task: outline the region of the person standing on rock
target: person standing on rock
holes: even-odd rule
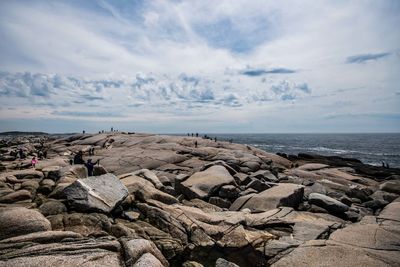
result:
[[[83,159],[83,153],[84,152],[80,151],[74,156],[74,164],[85,164],[84,160]]]
[[[38,161],[35,156],[34,156],[31,161],[31,165],[32,165],[34,169],[35,167],[35,166],[38,162]]]
[[[198,143],[196,139],[195,144],[195,148],[199,147],[198,146]]]
[[[88,159],[86,163],[85,164],[86,167],[88,171],[88,176],[93,176],[93,174],[94,166],[99,163],[99,160],[98,160],[94,163],[93,164],[92,159]]]

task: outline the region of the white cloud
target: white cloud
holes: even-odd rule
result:
[[[306,122],[311,115],[321,122],[330,114],[362,114],[368,109],[370,114],[391,114],[399,112],[400,101],[396,94],[398,90],[400,66],[399,50],[400,30],[393,26],[400,24],[400,6],[394,1],[354,1],[350,2],[280,1],[276,2],[254,1],[158,1],[123,5],[110,1],[88,2],[50,2],[41,1],[21,2],[0,2],[0,71],[7,71],[0,75],[0,104],[15,109],[0,113],[0,118],[25,117],[31,105],[30,113],[43,117],[74,117],[79,114],[83,118],[107,119],[111,116],[118,120],[138,120],[136,113],[157,115],[158,120],[169,121],[173,119],[221,121],[235,122],[237,118],[252,123],[260,119],[265,113],[278,123],[286,121],[285,116],[296,117],[297,121]],[[346,64],[346,58],[359,55],[377,55],[391,53],[377,60],[370,60],[362,64]],[[247,69],[264,70],[253,76],[245,76],[240,72]],[[353,104],[335,107],[332,103],[341,103],[344,97]],[[337,91],[346,88],[364,88],[360,90]],[[267,131],[261,125],[257,131]],[[42,104],[40,112],[35,109]],[[77,110],[81,113],[70,113]]]

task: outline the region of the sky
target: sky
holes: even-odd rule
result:
[[[360,132],[400,132],[400,1],[394,0],[313,1],[293,0],[272,1],[224,0],[173,1],[103,0],[35,1],[0,1],[0,131],[44,131],[54,133],[107,130],[111,128],[126,131],[164,133],[297,133]]]

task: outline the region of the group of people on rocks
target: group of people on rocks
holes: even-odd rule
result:
[[[94,168],[95,165],[99,164],[99,159],[95,162],[94,163],[90,157],[86,162],[85,162],[83,158],[83,153],[84,152],[80,151],[74,156],[73,161],[71,158],[70,162],[71,166],[73,164],[78,165],[76,164],[81,164],[85,166],[87,168],[88,172],[88,176],[93,176],[93,172]],[[89,151],[89,155],[94,155],[94,148],[90,148]]]
[[[217,137],[211,138],[213,137],[209,137],[206,133],[202,138],[204,139],[213,140],[216,142],[217,142]],[[187,136],[195,137],[199,137],[199,134],[197,133],[187,133]],[[196,148],[198,147],[198,143],[196,140],[195,143],[194,142]],[[228,140],[230,144],[231,143],[233,142],[233,139],[230,139]]]
[[[213,137],[211,137],[206,134],[201,138],[205,139],[214,140],[216,143],[217,141],[217,137],[211,138]],[[197,133],[187,133],[187,136],[195,137],[199,137],[199,134]],[[233,140],[231,137],[228,141],[229,141],[230,144],[231,142],[232,144]]]

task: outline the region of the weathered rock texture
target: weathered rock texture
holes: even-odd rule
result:
[[[363,164],[359,160],[303,154],[295,155],[275,155],[250,146],[192,137],[164,136],[147,134],[104,133],[95,135],[85,134],[65,136],[22,136],[0,140],[0,266],[183,266],[188,267],[213,266],[399,266],[400,192],[400,170],[376,167]],[[89,177],[85,165],[68,165],[77,151],[82,151],[86,160],[89,148],[95,148],[95,155],[89,155],[94,161],[101,160],[95,168],[93,177]],[[40,160],[35,169],[31,168],[29,157],[38,155],[45,148],[49,158]],[[21,146],[27,158],[21,159],[16,155]]]

